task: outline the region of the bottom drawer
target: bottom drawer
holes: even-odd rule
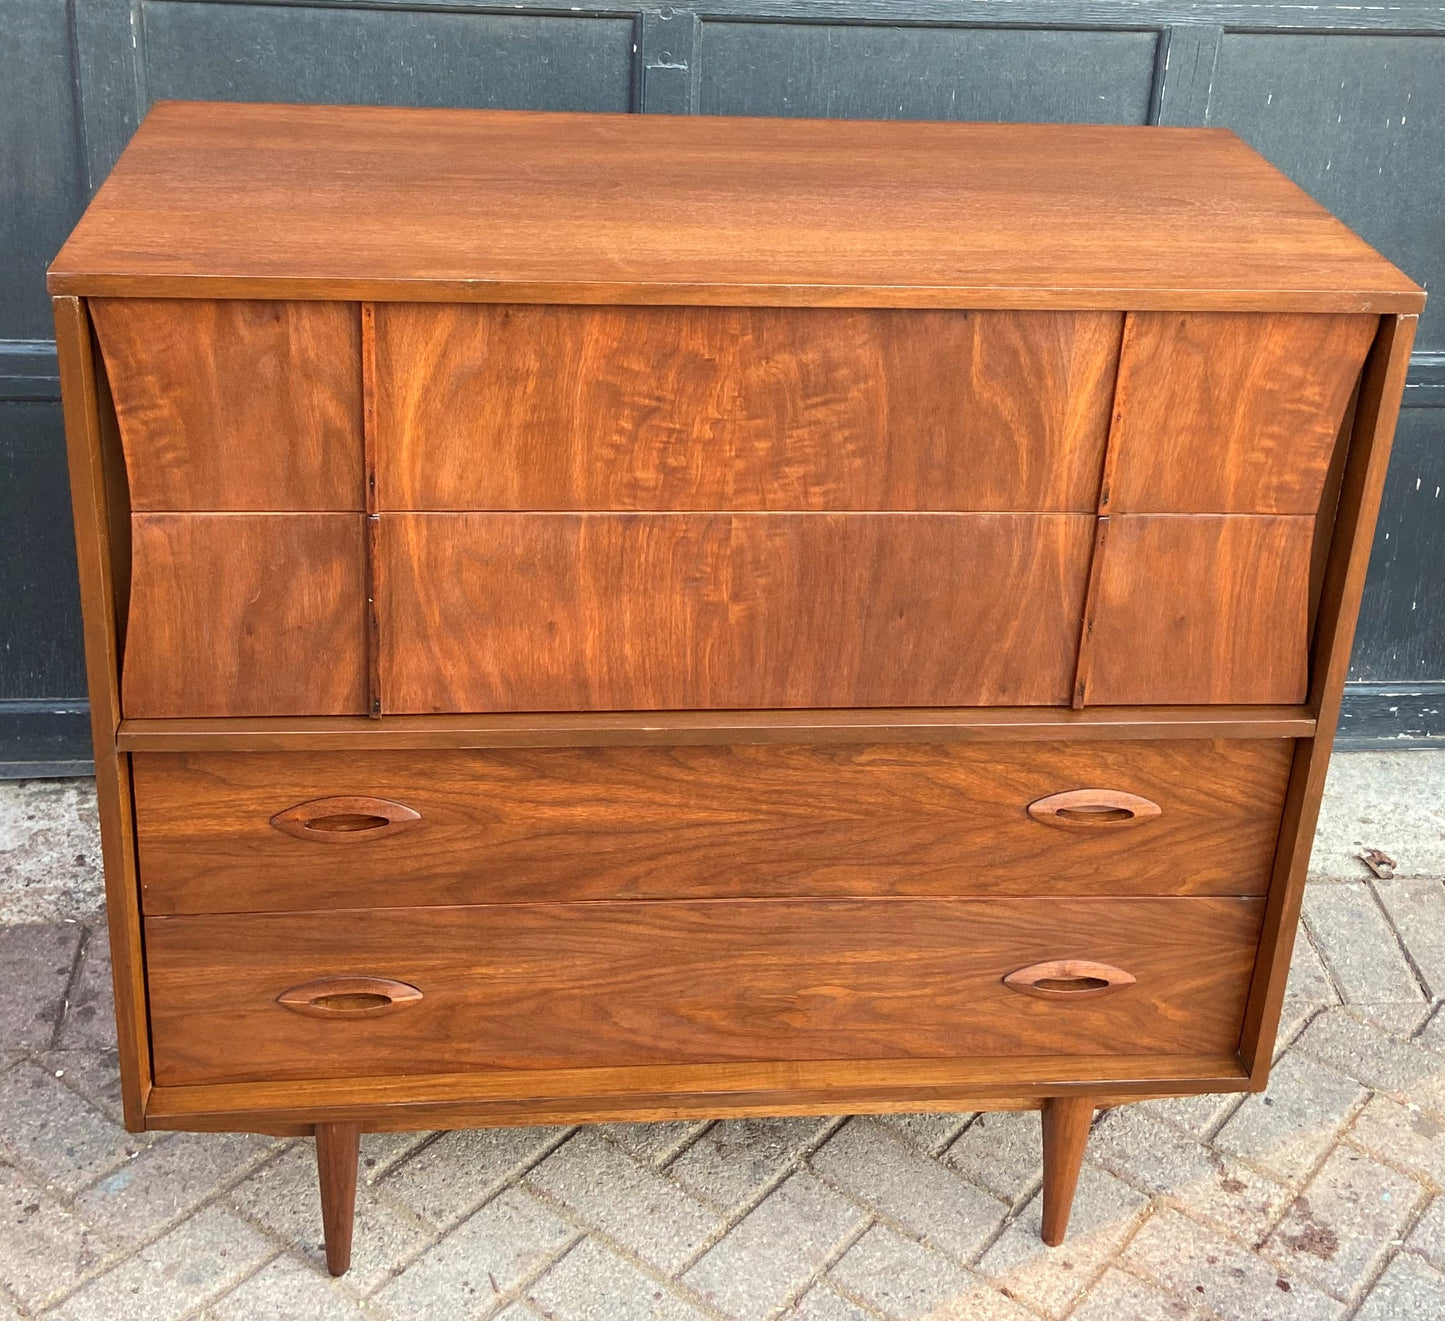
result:
[[[1236,1048],[1263,909],[1259,898],[1138,898],[781,900],[548,904],[153,917],[145,922],[155,1081],[168,1084],[451,1072],[471,1068],[541,1069],[721,1062],[1061,1055],[1218,1054]],[[1018,987],[1003,980],[1019,970],[1062,961],[1087,961],[1107,968],[1038,968]]]

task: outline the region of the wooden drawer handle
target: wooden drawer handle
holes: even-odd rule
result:
[[[332,843],[345,843],[376,839],[405,829],[422,818],[417,811],[398,803],[373,797],[335,796],[311,801],[294,806],[273,816],[269,821],[272,827],[301,839]]]
[[[344,975],[320,978],[281,992],[276,1001],[285,1008],[304,1015],[328,1018],[350,1018],[371,1017],[405,1008],[420,1001],[424,997],[418,987],[399,981],[378,977]]]
[[[1029,805],[1027,811],[1032,818],[1045,824],[1067,828],[1094,829],[1132,825],[1160,816],[1163,810],[1151,800],[1123,791],[1089,788],[1062,792],[1039,799]]]
[[[1014,991],[1050,999],[1085,999],[1111,993],[1135,984],[1136,978],[1114,966],[1093,961],[1068,959],[1037,963],[1019,969],[1003,977],[1004,984]]]

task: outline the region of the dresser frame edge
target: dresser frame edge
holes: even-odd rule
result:
[[[131,789],[129,753],[119,750],[117,739],[120,722],[120,659],[127,564],[117,564],[118,550],[129,542],[129,511],[118,431],[105,423],[105,374],[85,301],[73,296],[52,298],[76,546],[111,959],[124,1123],[128,1131],[143,1131],[153,1080]]]
[[[1336,508],[1316,617],[1310,664],[1309,706],[1316,716],[1315,733],[1296,742],[1257,959],[1240,1038],[1240,1054],[1250,1073],[1250,1090],[1261,1091],[1267,1084],[1315,834],[1370,555],[1419,315],[1384,315],[1361,374],[1357,406]]]

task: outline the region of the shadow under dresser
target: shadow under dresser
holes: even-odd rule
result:
[[[316,1135],[330,1269],[347,1265],[361,1131],[676,1117],[1038,1108],[1044,1113],[1043,1237],[1061,1241],[1092,1115],[1133,1099],[1264,1087],[1369,549],[1422,291],[1227,131],[809,121],[162,103],[150,113],[52,267],[84,610],[127,1125]]]

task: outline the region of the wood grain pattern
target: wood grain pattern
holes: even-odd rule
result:
[[[550,1070],[470,1070],[466,1072],[156,1087],[147,1118],[152,1128],[309,1133],[317,1121],[361,1118],[368,1132],[545,1123],[852,1113],[884,1113],[922,1109],[949,1112],[1039,1108],[1048,1095],[1089,1094],[1100,1108],[1130,1100],[1243,1090],[1246,1079],[1235,1051],[1214,1055],[1104,1055],[1071,1057],[1069,1079],[1060,1080],[1058,1056],[769,1062]]]
[[[1310,699],[1320,714],[1315,738],[1298,743],[1287,793],[1260,950],[1241,1039],[1241,1053],[1251,1072],[1251,1086],[1257,1090],[1266,1086],[1316,828],[1376,523],[1418,319],[1407,317],[1383,318],[1364,371],[1322,586],[1315,629]]]
[[[1093,629],[1085,641],[1086,702],[1108,704],[1180,702],[1278,703],[1302,701],[1307,688],[1308,594],[1313,518],[1297,516],[1122,515],[1113,517],[1100,573],[1097,599],[1091,606]]]
[[[112,385],[127,464],[132,509],[139,511],[356,510],[363,509],[360,346],[358,309],[348,303],[126,299],[96,299],[90,305]]]
[[[326,1263],[331,1276],[341,1276],[348,1270],[351,1259],[354,1211],[361,1125],[355,1122],[317,1123],[315,1136]]]
[[[175,1084],[496,1067],[526,1069],[738,1061],[1058,1054],[1061,1058],[1092,1054],[1220,1053],[1236,1043],[1263,904],[1252,898],[738,901],[492,906],[149,918],[145,926],[157,1081]],[[402,1013],[354,1021],[300,1017],[274,1003],[279,990],[321,973],[392,977],[417,987],[425,996]],[[1014,994],[1001,979],[1018,966],[1064,956],[1088,957],[1130,969],[1139,983],[1099,1000],[1063,1003]]]
[[[525,302],[1136,308],[1173,307],[1418,312],[1424,292],[1230,132],[1204,129],[530,113],[390,108],[162,103],[152,109],[50,269],[51,293]]]
[[[636,308],[386,304],[376,308],[381,507],[405,510],[1094,510],[1111,404],[1121,318],[1117,314],[734,308]]]
[[[1293,743],[1282,739],[1255,741],[621,748],[283,754],[136,754],[133,759],[144,907],[149,914],[602,899],[829,895],[1260,894],[1266,884]],[[386,837],[352,835],[345,849],[286,836],[267,824],[278,809],[340,791],[373,790],[420,813],[404,832]],[[1047,790],[1101,782],[1145,793],[1163,809],[1157,817],[1124,830],[1051,828],[1029,817],[1027,807]]]
[[[364,612],[363,516],[356,514],[136,514],[133,519],[133,582],[122,691],[126,713],[151,717],[264,714],[359,714],[366,710],[366,646]]]
[[[1088,1096],[1049,1097],[1043,1104],[1041,1120],[1043,1143],[1043,1201],[1040,1237],[1047,1246],[1058,1246],[1063,1242],[1070,1216],[1073,1199],[1095,1107],[1094,1100]]]
[[[123,627],[119,615],[128,576],[128,515],[119,438],[101,410],[107,396],[85,304],[74,298],[56,298],[53,303],[83,622],[83,634],[105,889],[123,1117],[127,1130],[142,1131],[153,1082],[142,949],[139,884],[137,880],[129,756],[117,751],[116,736],[121,717],[119,663]]]
[[[379,608],[383,709],[388,712],[611,710],[821,706],[1055,704],[1069,701],[1093,520],[1083,515],[609,514],[392,514],[381,517]]]
[[[1156,312],[1130,314],[1120,360],[1114,429],[1110,441],[1111,480],[1101,498],[1101,508],[1117,512],[1317,514],[1340,426],[1378,323],[1377,317],[1297,314]]]
[[[289,751],[541,747],[674,746],[801,743],[832,744],[883,742],[924,743],[1134,740],[1309,738],[1316,726],[1308,706],[1209,706],[1050,708],[1044,707],[827,709],[435,715],[382,717],[143,719],[123,719],[116,741],[124,751]]]

